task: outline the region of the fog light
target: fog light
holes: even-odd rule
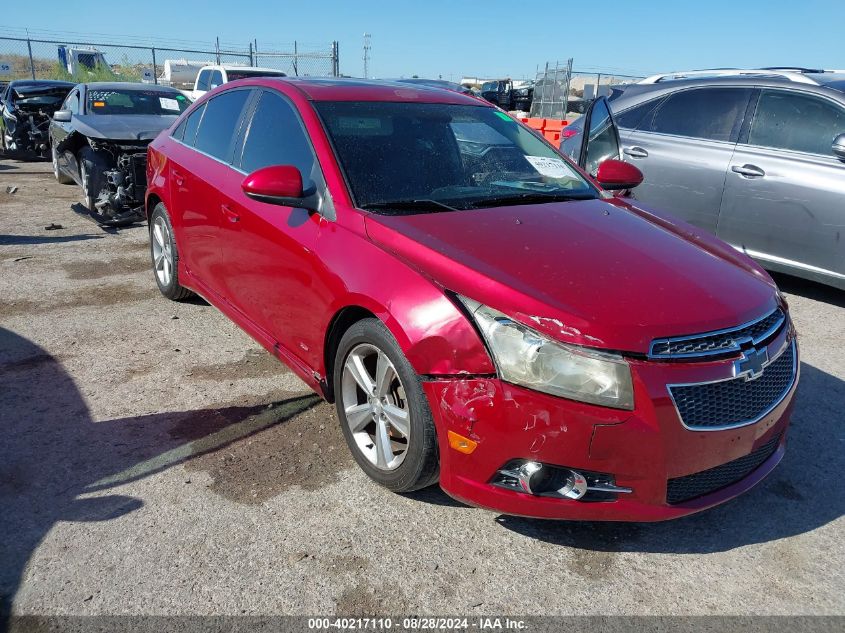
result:
[[[572,499],[578,499],[584,496],[587,490],[587,482],[584,476],[578,472],[570,469],[547,467],[538,462],[528,461],[519,466],[517,473],[517,479],[522,490],[527,493],[536,495],[559,496]]]
[[[629,493],[633,491],[629,488],[616,486],[612,475],[585,471],[583,472],[570,468],[545,464],[529,460],[513,460],[498,470],[491,483],[497,486],[536,496],[540,496],[589,501],[614,501],[618,493]]]

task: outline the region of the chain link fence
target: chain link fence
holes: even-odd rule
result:
[[[256,42],[251,42],[244,48],[217,45],[207,49],[175,46],[171,44],[163,46],[107,43],[90,38],[58,39],[0,36],[0,82],[18,79],[56,79],[74,81],[122,81],[172,84],[179,88],[191,87],[200,67],[207,64],[225,64],[266,67],[282,71],[291,76],[339,76],[338,44],[334,41],[327,47],[301,45],[295,42],[287,51],[274,46],[259,50]]]
[[[546,63],[544,70],[538,73],[535,81],[533,99],[530,113],[531,117],[562,119],[572,120],[583,114],[590,102],[597,97],[610,95],[613,85],[635,82],[643,77],[642,76],[596,71],[573,71],[573,62],[571,58],[565,62]]]

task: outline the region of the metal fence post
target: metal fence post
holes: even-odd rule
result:
[[[154,84],[158,84],[156,57],[155,47],[152,47],[151,50],[152,54],[153,70],[153,74]]]
[[[32,79],[36,80],[36,75],[34,66],[34,62],[32,52],[31,41],[28,37],[27,40],[28,52],[31,74]]]
[[[339,46],[338,41],[332,41],[332,73],[334,77],[340,76],[339,69]]]
[[[568,104],[570,93],[573,63],[573,58],[569,58],[567,62],[567,72],[565,93],[564,104],[564,119],[568,111]]]
[[[298,77],[298,47],[297,42],[298,41],[294,40],[294,52],[293,65],[294,75]]]
[[[254,52],[255,64],[256,66],[260,66],[259,59],[259,51],[257,41],[255,38],[254,43]]]
[[[251,41],[249,44],[249,52],[250,66],[257,66],[254,62],[253,55],[253,46]]]
[[[220,52],[219,39],[219,35],[216,39],[215,51],[216,55],[216,64],[220,66]]]

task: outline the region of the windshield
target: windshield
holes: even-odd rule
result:
[[[97,89],[88,91],[88,111],[95,114],[124,115],[178,115],[190,105],[186,96],[176,91],[144,90]]]
[[[405,203],[406,211],[423,212],[553,200],[597,197],[597,191],[552,148],[506,114],[491,107],[468,105],[374,102],[316,102],[315,106],[324,122],[357,205],[362,208],[387,212],[396,211]]]
[[[252,77],[282,77],[287,76],[282,71],[256,71],[227,69],[226,71],[228,80],[231,81]]]

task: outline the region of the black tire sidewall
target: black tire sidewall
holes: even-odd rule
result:
[[[191,293],[179,284],[178,279],[178,265],[179,257],[173,229],[166,207],[160,202],[155,207],[150,217],[148,222],[150,242],[150,256],[153,269],[153,275],[157,286],[162,294],[169,299],[176,300],[184,298]],[[155,220],[160,217],[162,218],[167,227],[170,244],[173,255],[173,270],[169,285],[163,285],[155,271],[155,257],[153,251],[153,231]]]
[[[355,460],[370,478],[386,488],[398,492],[408,492],[428,486],[436,482],[439,469],[439,457],[435,428],[430,408],[419,377],[413,369],[393,336],[383,323],[375,318],[368,318],[353,324],[346,332],[339,343],[334,366],[333,379],[336,407],[343,434]],[[343,365],[350,351],[362,342],[372,344],[386,354],[395,367],[404,388],[410,414],[411,438],[404,460],[395,470],[389,471],[380,470],[370,463],[357,446],[345,418],[342,396]]]
[[[91,216],[99,222],[107,222],[109,217],[99,212],[96,208],[95,203],[97,198],[92,192],[99,193],[102,189],[103,184],[104,172],[107,168],[106,161],[89,147],[83,147],[78,154],[78,160],[80,171],[80,182],[84,182],[85,177],[87,174],[87,196],[85,192],[86,187],[83,183],[83,193],[86,205]]]

